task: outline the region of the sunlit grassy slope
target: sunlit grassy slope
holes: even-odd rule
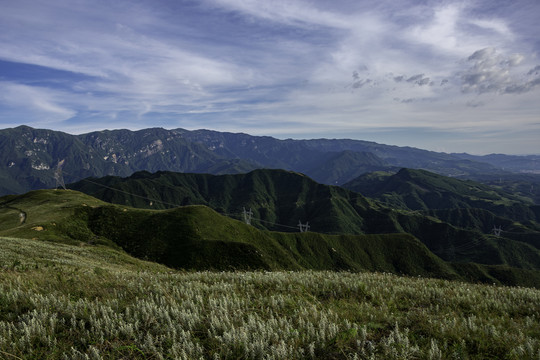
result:
[[[137,258],[154,261],[176,269],[251,270],[255,269],[274,270],[324,270],[381,271],[414,276],[423,276],[491,283],[540,287],[540,273],[534,269],[526,270],[506,266],[454,263],[446,262],[432,253],[426,246],[413,236],[405,233],[360,235],[328,235],[309,232],[305,233],[283,233],[260,230],[236,220],[221,215],[206,206],[188,206],[165,210],[146,210],[108,204],[76,191],[50,190],[40,190],[17,196],[3,197],[0,208],[0,236],[23,238],[82,246],[105,245],[112,249],[121,249]]]
[[[451,267],[433,254],[415,238],[406,234],[347,236],[333,236],[314,233],[280,233],[260,230],[236,220],[223,216],[204,206],[188,206],[167,210],[144,210],[108,204],[74,191],[39,190],[20,196],[6,198],[0,210],[0,235],[75,244],[103,244],[123,249],[136,257],[156,261],[175,268],[198,269],[320,269],[373,270],[450,278],[457,276]],[[20,218],[23,213],[24,223]]]
[[[465,283],[416,277],[402,277],[386,273],[364,273],[313,271],[287,272],[178,272],[160,265],[139,260],[106,246],[75,245],[0,237],[0,359],[313,359],[537,359],[540,355],[540,290]]]

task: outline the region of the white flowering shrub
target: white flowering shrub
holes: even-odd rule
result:
[[[9,259],[0,254],[0,359],[460,359],[471,358],[540,359],[540,291],[535,289],[491,286],[373,273],[321,272],[173,272],[162,267],[139,263],[90,248],[87,253],[77,247],[62,247],[61,257],[54,259],[59,250],[46,243],[56,252],[47,253],[48,248],[40,248],[42,253],[23,257],[12,267],[17,248],[12,248]]]

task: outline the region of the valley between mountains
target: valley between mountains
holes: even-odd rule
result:
[[[446,154],[354,140],[287,140],[202,130],[195,131],[155,129],[105,131],[76,135],[21,126],[0,131],[2,192],[12,193],[0,199],[0,235],[72,243],[102,244],[123,250],[132,255],[180,269],[282,269],[367,270],[514,285],[540,286],[540,208],[536,194],[538,158],[491,156],[486,159],[462,154]],[[36,190],[63,186],[65,180],[70,190]],[[519,164],[521,170],[508,169],[510,163]]]
[[[536,157],[475,157],[465,154],[444,154],[352,140],[286,140],[216,132],[156,129],[105,131],[75,136],[49,130],[20,127],[0,131],[0,358],[41,359],[147,359],[151,358],[200,359],[350,359],[537,358],[540,353],[538,326],[540,290],[540,213]]]
[[[123,250],[136,257],[161,263],[172,268],[206,270],[305,269],[361,271],[381,271],[407,275],[536,287],[540,286],[540,247],[539,206],[477,183],[450,179],[424,171],[401,170],[398,174],[385,176],[394,184],[401,177],[404,197],[414,196],[415,202],[409,203],[394,192],[391,208],[382,197],[367,198],[359,193],[340,187],[320,184],[302,174],[281,170],[255,170],[246,174],[226,175],[190,174],[167,172],[140,172],[126,178],[115,177],[91,178],[69,185],[70,190],[39,190],[20,195],[2,197],[0,212],[0,235],[74,244],[100,244]],[[460,206],[448,209],[442,200],[428,206],[421,199],[427,200],[440,195]],[[504,226],[504,231],[497,236],[490,231],[494,225]],[[310,223],[309,232],[299,232],[298,223]],[[248,209],[253,216],[247,225],[244,216]],[[410,186],[421,189],[419,194],[412,193]],[[466,186],[469,192],[459,191],[459,186]],[[421,210],[415,208],[419,203],[424,204]],[[350,186],[360,186],[358,181]]]

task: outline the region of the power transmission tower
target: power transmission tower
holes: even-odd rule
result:
[[[65,190],[66,190],[66,186],[65,185],[62,173],[62,168],[65,162],[65,159],[64,159],[60,161],[59,161],[56,169],[54,175],[55,180],[56,184],[55,185],[55,189],[58,189],[59,185],[60,186]]]
[[[309,222],[306,222],[306,224],[302,224],[300,220],[299,221],[298,226],[300,230],[300,232],[306,232],[308,231],[310,227]]]
[[[251,208],[247,212],[245,208],[243,208],[243,214],[244,220],[246,224],[251,225],[251,219],[253,215]]]
[[[494,228],[492,230],[495,236],[498,237],[500,236],[502,231],[501,226],[498,227],[498,228],[494,226]]]

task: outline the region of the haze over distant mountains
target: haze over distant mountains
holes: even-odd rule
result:
[[[396,172],[402,167],[426,169],[447,176],[473,178],[483,176],[501,179],[516,173],[531,173],[540,172],[540,156],[512,156],[502,155],[478,156],[440,153],[408,147],[401,147],[348,139],[279,140],[271,137],[203,130],[190,131],[182,129],[167,130],[160,128],[151,128],[137,131],[123,130],[107,130],[78,135],[71,135],[63,132],[20,126],[19,127],[0,130],[0,194],[23,193],[31,189],[50,188],[56,185],[54,175],[57,168],[61,163],[65,182],[73,182],[90,176],[97,177],[109,175],[128,176],[137,171],[169,171],[220,174],[245,172],[258,168],[277,168],[304,173],[320,183],[341,185],[365,173],[380,170]]]

